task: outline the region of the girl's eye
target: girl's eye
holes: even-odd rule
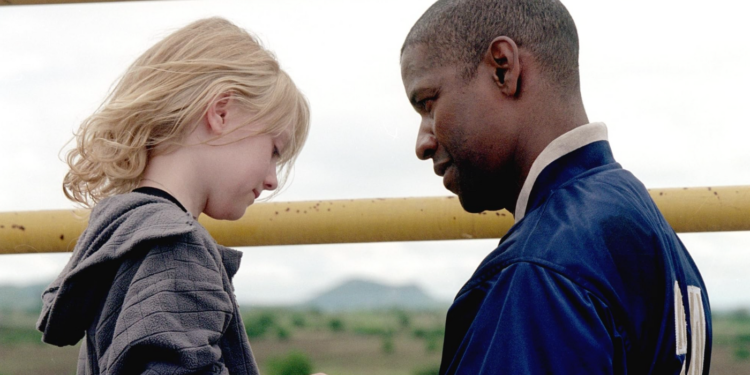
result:
[[[277,147],[275,146],[274,145],[273,150],[272,157],[277,158],[281,157],[280,156],[280,153]]]

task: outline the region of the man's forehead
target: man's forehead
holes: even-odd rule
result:
[[[405,49],[401,55],[400,63],[401,67],[402,79],[406,80],[414,75],[419,73],[421,65],[422,55],[419,49],[415,46],[410,46]]]
[[[415,88],[414,86],[427,80],[431,81],[439,77],[434,72],[438,67],[430,56],[428,48],[421,44],[407,47],[401,55],[401,67],[402,79],[407,90],[408,91]]]

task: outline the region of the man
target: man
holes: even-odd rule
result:
[[[706,288],[691,257],[650,198],[643,184],[613,160],[604,123],[589,123],[580,94],[578,67],[578,39],[574,21],[559,0],[441,0],[428,9],[409,32],[401,53],[402,77],[408,98],[421,117],[416,149],[419,159],[433,159],[435,173],[442,176],[445,187],[457,194],[464,209],[472,213],[505,208],[515,214],[515,223],[458,294],[448,314],[440,374],[708,374],[711,349],[711,320]]]

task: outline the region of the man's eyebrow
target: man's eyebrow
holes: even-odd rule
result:
[[[414,89],[411,93],[409,97],[409,100],[412,105],[416,107],[418,105],[419,99],[417,99],[421,96],[425,96],[423,95],[427,92],[428,93],[436,92],[437,90],[438,89],[427,87],[419,87],[421,88]]]

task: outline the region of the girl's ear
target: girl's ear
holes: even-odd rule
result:
[[[206,124],[210,132],[216,135],[220,135],[225,132],[228,124],[227,118],[228,110],[230,103],[231,97],[229,93],[225,93],[220,95],[210,103],[206,115]]]

